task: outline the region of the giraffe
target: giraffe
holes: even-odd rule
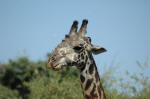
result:
[[[101,82],[100,83],[100,79],[97,68],[93,57],[92,54],[94,54],[96,55],[106,51],[106,49],[102,47],[93,45],[91,42],[91,38],[86,36],[87,31],[86,30],[88,22],[88,20],[86,19],[84,19],[80,28],[79,31],[77,30],[78,26],[78,21],[75,20],[72,25],[70,30],[69,34],[67,34],[60,44],[56,47],[48,61],[47,68],[51,68],[56,71],[60,70],[62,67],[67,66],[76,66],[80,73],[81,87],[82,87],[84,99],[106,99],[104,89]]]

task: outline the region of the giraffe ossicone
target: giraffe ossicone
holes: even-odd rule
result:
[[[70,30],[69,34],[67,34],[60,44],[56,47],[48,61],[47,67],[57,71],[58,70],[65,66],[76,66],[78,69],[80,73],[81,84],[83,91],[84,99],[106,99],[105,93],[101,83],[100,80],[100,79],[95,62],[93,57],[92,54],[99,54],[106,51],[106,49],[102,47],[93,45],[91,42],[91,38],[90,37],[86,37],[87,30],[86,30],[88,22],[87,18],[82,21],[82,24],[79,30],[78,29],[78,21],[75,20],[72,25]]]

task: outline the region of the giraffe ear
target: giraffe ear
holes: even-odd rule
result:
[[[92,53],[96,55],[107,51],[105,48],[98,46],[92,46],[91,50],[92,52]]]

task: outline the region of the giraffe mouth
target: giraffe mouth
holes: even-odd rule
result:
[[[57,65],[52,67],[53,70],[58,71],[64,66],[67,66],[64,64],[59,64]]]
[[[51,68],[54,70],[57,71],[61,69],[63,67],[60,65],[61,64],[57,65]]]
[[[57,63],[53,64],[49,59],[48,61],[47,68],[50,69],[52,69],[56,71],[60,70],[62,67],[66,66],[66,63],[64,62]]]

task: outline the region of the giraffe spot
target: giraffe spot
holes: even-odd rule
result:
[[[96,82],[100,81],[99,80],[99,75],[97,71],[96,72],[95,74]]]
[[[86,63],[87,63],[88,57],[86,55],[85,62]]]
[[[82,56],[83,61],[84,60],[84,56]]]
[[[85,94],[85,99],[91,99],[90,96],[86,95]]]
[[[80,59],[80,55],[78,55],[78,59]]]
[[[81,73],[85,68],[85,66],[82,66],[80,70],[81,70]]]
[[[86,69],[86,73],[87,75],[87,71]]]
[[[83,84],[85,80],[85,77],[82,75],[80,75],[80,79]]]
[[[93,80],[93,77],[92,79],[88,79],[86,84],[85,89],[86,90],[90,87]]]
[[[81,65],[85,65],[85,64],[82,60]]]
[[[93,74],[94,68],[93,64],[90,64],[89,71],[90,74]]]
[[[81,64],[81,70],[80,68],[81,72],[85,69],[85,65],[83,61]]]
[[[92,97],[96,97],[95,91],[96,87],[95,83],[94,86],[90,94],[91,94]]]
[[[93,59],[92,55],[89,55],[90,60],[94,60]]]
[[[82,55],[81,58],[84,59],[84,55]]]
[[[83,53],[81,53],[81,57],[84,57]]]
[[[99,95],[100,97],[101,95],[101,89],[99,85],[97,88]]]
[[[77,59],[76,63],[79,63],[79,59]]]

